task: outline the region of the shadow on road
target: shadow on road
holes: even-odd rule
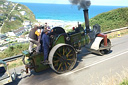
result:
[[[20,82],[22,78],[16,78],[17,79],[12,82],[5,85],[18,85],[19,81]],[[21,76],[21,74],[17,74],[17,77],[20,76]]]
[[[47,69],[38,73],[37,73],[33,71],[30,72],[32,73],[27,74],[25,73],[21,74],[17,74],[17,76],[16,80],[10,83],[6,84],[7,85],[18,85],[21,84],[19,85],[24,85],[26,81],[26,85],[28,82],[28,85],[30,85],[30,84],[31,83],[31,85],[34,85],[34,83],[38,83],[35,81],[39,81],[39,82],[49,79],[53,77],[53,70],[49,68],[50,69]],[[29,81],[33,81],[31,82]],[[23,80],[23,81],[22,82],[22,80]],[[22,84],[22,83],[23,83],[24,84]]]
[[[78,54],[77,55],[77,62],[74,68],[76,68],[83,60],[83,58],[87,59],[96,57],[101,56],[101,55],[94,53],[92,53],[85,48],[83,48],[81,52]],[[90,54],[93,54],[93,56],[89,57],[86,56]],[[104,54],[107,55],[113,52],[111,49],[110,52],[108,54]]]

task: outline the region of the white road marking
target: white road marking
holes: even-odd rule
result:
[[[114,58],[124,54],[128,53],[128,51],[124,51],[126,52],[123,52],[114,56],[108,57],[110,58],[102,59],[104,60],[94,62],[94,63],[84,67],[74,71],[71,71],[67,73],[61,74],[66,76],[71,74],[82,70],[93,66],[103,62]]]

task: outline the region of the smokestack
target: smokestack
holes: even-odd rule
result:
[[[86,33],[89,33],[90,32],[89,25],[89,18],[88,13],[88,9],[85,9],[83,10],[84,14],[85,21],[86,29]]]

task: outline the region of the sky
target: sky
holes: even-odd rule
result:
[[[117,6],[128,6],[128,0],[91,0],[91,5],[104,5]],[[44,3],[57,4],[70,4],[69,0],[9,0],[7,1],[17,2],[21,2],[34,3]]]

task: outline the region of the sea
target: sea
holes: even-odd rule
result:
[[[77,5],[67,4],[52,4],[36,3],[19,3],[22,4],[28,7],[35,15],[36,19],[49,20],[58,20],[67,21],[71,21],[84,22],[84,18],[83,9],[81,9],[79,10]],[[124,7],[126,6],[101,6],[91,5],[89,8],[89,19],[90,19],[101,13],[110,11],[111,10]]]

